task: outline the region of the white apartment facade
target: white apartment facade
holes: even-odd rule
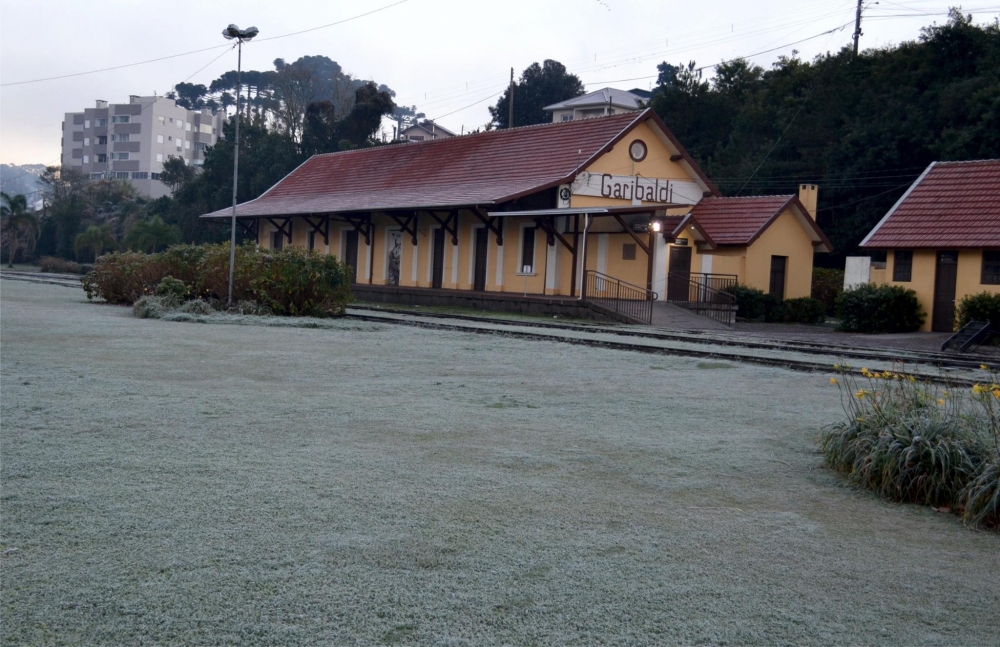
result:
[[[177,106],[174,100],[159,96],[133,96],[127,104],[112,104],[98,99],[95,107],[86,109],[82,112],[66,113],[62,125],[62,167],[75,169],[92,179],[108,177],[130,181],[140,193],[155,198],[170,194],[170,189],[160,181],[163,163],[172,156],[182,158],[186,164],[197,167],[203,165],[206,149],[216,143],[221,136],[225,117],[223,113],[213,114],[210,109],[190,110]]]

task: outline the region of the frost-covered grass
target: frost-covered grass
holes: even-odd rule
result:
[[[79,290],[4,280],[2,288],[0,525],[3,644],[783,644],[996,644],[1000,638],[994,610],[1000,607],[1000,536],[967,530],[951,515],[886,502],[847,487],[823,466],[814,445],[818,429],[841,415],[836,393],[825,377],[761,367],[353,321],[312,329],[135,319],[127,308],[88,304]]]

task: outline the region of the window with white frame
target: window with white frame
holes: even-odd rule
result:
[[[97,156],[96,154],[96,159],[97,163],[103,163],[101,164],[107,163],[107,155],[105,154],[98,154]]]
[[[159,124],[164,125],[165,125],[165,117],[163,116],[159,116],[158,119]]]
[[[114,161],[128,161],[130,158],[130,153],[126,152],[116,152],[111,154]]]
[[[573,118],[572,114],[565,114],[561,115],[561,121],[564,122],[568,122],[573,120]]]
[[[127,133],[122,133],[120,134],[112,134],[111,138],[113,142],[130,142],[130,135]]]
[[[205,151],[208,145],[204,142],[195,142],[194,146],[196,151]]]
[[[154,173],[150,173],[150,178],[153,180],[160,180],[160,173],[158,173],[152,172]]]
[[[96,137],[96,143],[99,145],[107,145],[108,141],[107,135],[103,135],[101,136]]]
[[[89,137],[85,137],[83,141],[83,145],[85,146],[89,146],[90,144],[90,139]]]
[[[84,123],[84,127],[85,129],[89,129],[90,127],[90,120],[85,120]]]
[[[163,154],[161,153],[157,153],[156,156],[156,161],[162,163],[163,161]]]
[[[143,180],[148,179],[150,173],[142,171],[131,172],[131,179],[135,180],[139,179]]]
[[[164,143],[164,136],[162,135],[157,135],[157,143],[162,144]]]
[[[112,123],[117,124],[125,124],[130,123],[130,115],[117,115],[112,118]]]
[[[114,179],[125,179],[125,180],[129,179],[129,172],[125,172],[119,171],[118,172],[114,172]]]
[[[174,140],[176,144],[176,148],[179,150],[182,149],[183,145],[183,140],[179,139]]]
[[[190,141],[186,140],[184,142],[184,148],[186,149],[190,149]]]
[[[95,127],[107,127],[108,125],[108,119],[106,118],[100,118],[95,120]]]
[[[82,159],[84,164],[89,163],[89,155],[83,155],[83,157]]]
[[[179,120],[174,121],[175,124],[178,129],[181,129],[183,126],[182,122]]]
[[[190,131],[191,131],[191,123],[189,122],[185,122],[185,130]]]

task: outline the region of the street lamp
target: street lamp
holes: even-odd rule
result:
[[[233,306],[233,292],[236,236],[237,210],[237,193],[238,171],[240,114],[241,74],[241,49],[244,41],[248,41],[258,35],[259,31],[256,27],[250,27],[244,30],[239,29],[235,24],[231,24],[221,32],[223,37],[228,40],[237,39],[238,57],[237,84],[236,91],[237,95],[234,152],[234,162],[232,204],[231,241],[228,294],[228,306]]]

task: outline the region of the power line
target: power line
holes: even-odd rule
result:
[[[193,54],[229,47],[228,43],[224,44],[161,57],[153,59],[82,72],[22,81],[12,82],[0,84],[0,87],[4,87],[37,83],[99,73],[138,66]],[[293,36],[318,30],[342,24],[374,14],[410,1],[408,0],[398,0],[397,2],[360,14],[342,20],[308,29],[267,38],[258,39],[258,42],[268,41]]]

